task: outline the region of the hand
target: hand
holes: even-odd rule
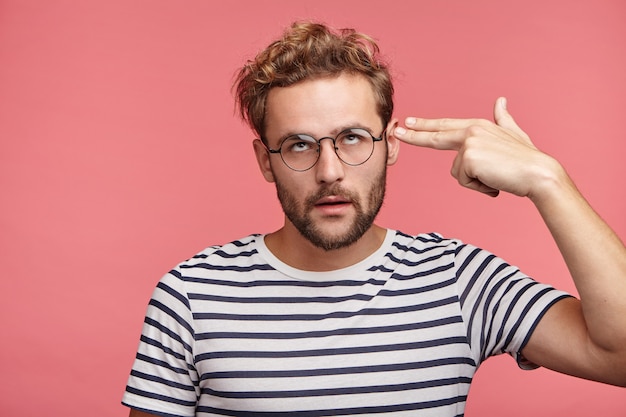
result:
[[[406,128],[398,127],[394,130],[394,136],[404,142],[414,145],[436,149],[458,151],[452,166],[451,173],[462,186],[496,197],[501,190],[520,196],[532,197],[535,192],[539,190],[544,179],[552,177],[560,167],[555,160],[537,149],[528,136],[516,123],[506,108],[506,99],[502,97],[496,101],[494,108],[495,123],[479,119],[424,119],[409,117],[405,120]]]

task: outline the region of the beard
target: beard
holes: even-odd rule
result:
[[[304,238],[310,241],[313,245],[326,251],[334,250],[347,247],[359,240],[371,227],[381,208],[384,198],[386,186],[386,165],[380,175],[375,179],[365,200],[367,204],[365,208],[358,195],[337,185],[322,188],[316,193],[306,198],[303,207],[300,207],[294,195],[287,190],[280,182],[276,180],[277,195],[286,216]],[[312,219],[310,214],[314,207],[316,202],[322,198],[330,195],[338,195],[349,200],[355,209],[356,213],[352,223],[345,232],[338,234],[325,233]]]

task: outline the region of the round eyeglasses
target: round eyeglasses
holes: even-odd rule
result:
[[[278,149],[272,149],[266,146],[269,152],[275,154],[280,154],[283,161],[290,169],[297,171],[306,171],[312,168],[316,164],[319,159],[320,154],[321,140],[328,139],[333,141],[333,147],[338,158],[344,163],[351,166],[357,166],[365,163],[370,158],[373,153],[375,142],[382,141],[384,136],[384,130],[380,137],[376,137],[366,130],[361,128],[350,128],[342,131],[334,138],[330,137],[323,137],[318,140],[309,135],[303,134],[297,134],[289,136],[282,141]]]

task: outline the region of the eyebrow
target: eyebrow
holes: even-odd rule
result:
[[[299,135],[306,135],[318,140],[322,137],[336,137],[340,133],[346,130],[353,129],[362,129],[368,132],[373,135],[372,130],[368,127],[362,124],[358,123],[354,123],[341,126],[331,130],[329,134],[324,136],[318,137],[310,133],[291,131],[280,136],[278,142],[279,144],[289,137]]]

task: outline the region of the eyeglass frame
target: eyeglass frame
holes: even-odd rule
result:
[[[375,144],[377,142],[383,141],[386,137],[386,129],[382,130],[380,137],[375,136],[365,128],[357,127],[352,127],[341,130],[335,137],[325,136],[318,139],[308,134],[291,134],[284,138],[277,149],[273,149],[268,146],[266,138],[261,138],[261,142],[270,154],[280,154],[282,162],[290,169],[297,172],[304,172],[310,170],[318,163],[321,153],[321,141],[325,139],[330,139],[333,143],[333,148],[336,156],[341,162],[349,166],[359,166],[365,164],[370,159],[374,152]],[[351,130],[361,130],[367,133],[372,139],[372,149],[368,157],[364,161],[357,164],[348,163],[337,153],[338,149],[336,143],[337,138],[344,133]],[[282,146],[288,139],[298,136],[305,136],[313,139],[317,146],[317,157],[314,163],[309,167],[305,169],[296,169],[290,166],[284,159],[282,152]]]

